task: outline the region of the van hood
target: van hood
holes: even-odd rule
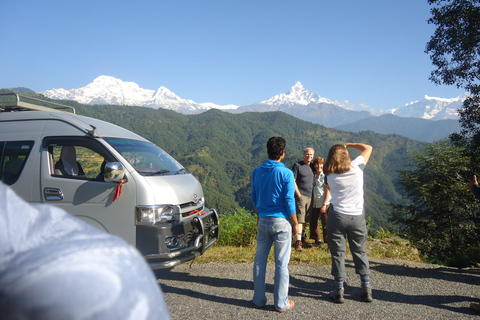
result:
[[[203,190],[198,180],[191,174],[179,174],[175,175],[155,176],[147,176],[143,177],[151,186],[153,191],[154,203],[155,205],[166,204],[180,205],[188,203],[195,203],[204,197]],[[142,199],[142,194],[138,196]]]

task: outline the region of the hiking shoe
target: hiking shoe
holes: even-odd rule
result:
[[[334,290],[329,293],[329,298],[337,303],[339,303],[340,304],[345,302],[344,297],[344,288],[342,287],[340,288],[334,288]]]
[[[256,304],[252,302],[252,304],[253,308],[258,309],[265,309],[266,306],[265,305],[263,306],[256,305]]]
[[[288,308],[284,309],[276,309],[277,312],[284,312],[288,310],[293,308],[295,304],[292,300],[287,301],[289,302],[289,304]]]
[[[303,247],[306,248],[311,248],[312,246],[313,245],[305,241],[302,241]]]
[[[303,250],[303,245],[301,241],[297,240],[295,244],[295,250],[299,252],[302,252]]]
[[[316,240],[315,243],[316,246],[320,248],[324,247],[323,246],[323,242],[320,240]]]
[[[301,239],[304,248],[311,248],[312,246],[312,244],[308,243],[305,237],[302,237],[302,241]]]
[[[472,302],[470,305],[470,309],[474,310],[478,312],[480,312],[480,303]]]
[[[373,300],[372,294],[372,290],[370,286],[366,287],[362,287],[361,290],[361,298],[363,302],[372,302]]]

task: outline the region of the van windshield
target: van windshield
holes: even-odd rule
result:
[[[172,157],[164,151],[152,143],[136,140],[116,138],[103,138],[108,143],[128,161],[133,166],[136,171],[145,176],[152,175],[160,175],[181,174],[188,173],[182,165],[181,165]]]

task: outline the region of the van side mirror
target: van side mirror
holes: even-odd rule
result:
[[[104,181],[107,182],[118,182],[122,179],[124,178],[124,169],[121,163],[117,162],[108,162],[105,164],[104,175]]]

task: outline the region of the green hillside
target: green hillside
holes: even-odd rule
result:
[[[214,207],[221,213],[228,214],[233,213],[240,208],[253,209],[250,200],[250,176],[253,169],[267,159],[266,142],[270,136],[283,136],[287,142],[287,155],[284,162],[288,168],[295,162],[301,160],[304,147],[311,147],[315,148],[315,156],[326,157],[329,149],[333,144],[349,142],[360,142],[372,145],[374,149],[371,159],[365,170],[366,214],[371,220],[371,229],[392,228],[388,221],[389,209],[388,202],[398,203],[402,201],[397,185],[397,170],[404,170],[409,158],[408,152],[422,148],[422,143],[396,135],[386,135],[365,131],[358,133],[340,131],[301,120],[282,112],[276,112],[231,114],[214,109],[197,115],[183,115],[170,110],[128,106],[82,105],[68,100],[61,103],[74,106],[79,114],[107,121],[131,130],[153,142],[173,156],[198,178],[204,188],[207,206]]]
[[[239,208],[252,209],[250,198],[250,177],[252,170],[267,158],[265,145],[269,137],[277,135],[287,139],[287,155],[284,162],[288,168],[301,159],[304,147],[314,147],[316,156],[326,157],[329,149],[334,143],[359,142],[370,144],[375,148],[372,157],[365,171],[366,207],[367,216],[371,217],[372,229],[393,227],[388,224],[389,202],[399,203],[402,199],[396,188],[397,179],[396,170],[404,169],[409,157],[407,152],[421,148],[421,143],[396,135],[387,135],[377,134],[369,131],[357,133],[339,131],[298,119],[281,112],[231,114],[214,109],[198,115],[183,115],[169,110],[161,109],[157,110],[143,107],[119,106],[86,106],[75,104],[77,113],[111,122],[131,130],[153,142],[172,155],[200,180],[203,186],[208,206],[215,207],[222,213],[232,213]]]

